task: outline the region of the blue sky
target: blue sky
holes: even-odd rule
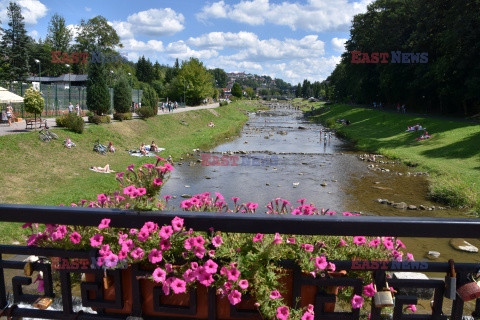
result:
[[[193,57],[199,58],[209,68],[220,67],[228,72],[237,71],[268,75],[296,84],[306,78],[312,81],[322,81],[329,75],[339,61],[344,41],[348,38],[351,19],[356,13],[366,12],[366,6],[373,0],[227,0],[219,1],[179,0],[163,0],[159,1],[147,0],[88,0],[84,1],[56,0],[15,0],[22,8],[29,34],[36,38],[44,38],[47,32],[48,22],[53,14],[58,13],[66,18],[66,23],[74,30],[81,20],[103,15],[117,31],[124,47],[118,50],[134,62],[143,54],[152,60],[171,65],[176,58],[183,60]],[[5,27],[7,18],[5,10],[10,0],[0,0],[0,19]]]

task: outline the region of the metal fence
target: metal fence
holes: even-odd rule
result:
[[[68,106],[70,101],[75,106],[78,104],[83,115],[88,111],[86,103],[87,95],[86,86],[70,86],[62,84],[42,84],[40,89],[45,100],[45,107],[41,117],[56,117],[68,113]],[[25,92],[32,85],[27,83],[14,83],[10,84],[4,83],[0,83],[0,86],[6,88],[10,91],[18,95],[23,97]],[[23,104],[13,104],[14,114],[17,117],[24,118],[33,116],[26,113]],[[132,99],[135,104],[141,102],[143,90],[132,89]],[[110,96],[110,113],[113,113],[113,88],[109,88]]]
[[[288,216],[253,214],[235,214],[183,212],[163,212],[155,214],[128,210],[14,205],[2,204],[0,208],[0,221],[17,222],[30,222],[90,226],[97,226],[102,218],[111,219],[110,227],[141,228],[145,222],[152,221],[161,225],[168,224],[175,215],[184,219],[187,226],[194,226],[196,230],[207,232],[211,230],[244,233],[275,233],[305,235],[384,236],[453,238],[479,238],[480,221],[473,219],[455,219],[398,217]],[[142,304],[147,303],[142,299],[140,278],[150,275],[151,271],[141,269],[133,264],[128,286],[120,278],[120,270],[107,271],[115,280],[115,298],[108,300],[102,294],[104,271],[96,269],[61,269],[59,281],[62,299],[59,311],[29,309],[17,306],[18,303],[31,303],[41,296],[22,293],[22,286],[32,283],[32,278],[27,276],[4,278],[8,269],[22,270],[26,262],[3,260],[1,254],[33,255],[51,257],[88,259],[95,258],[96,252],[19,246],[1,245],[0,250],[0,309],[6,309],[12,317],[32,317],[48,319],[126,319],[105,311],[123,308],[122,292],[128,290],[131,294],[131,317],[142,317]],[[444,293],[447,286],[442,279],[388,279],[389,283],[396,288],[428,288],[434,292],[431,314],[405,315],[402,310],[405,305],[417,303],[418,297],[412,294],[396,295],[393,311],[393,319],[438,319],[462,320],[464,301],[457,295],[448,314],[443,314]],[[291,260],[283,263],[285,268],[293,269],[293,287],[292,306],[300,295],[303,286],[312,285],[321,288],[327,286],[353,286],[355,293],[360,295],[362,291],[362,280],[357,278],[313,278],[304,276],[299,268]],[[167,312],[174,315],[164,319],[193,319],[197,305],[196,291],[192,290],[190,297],[190,306],[178,307],[160,304],[161,289],[157,288],[153,290],[153,309],[159,312]],[[315,297],[315,319],[360,319],[359,309],[340,312],[325,312],[324,305],[333,301],[335,296],[319,290]],[[98,314],[73,312],[71,274],[90,273],[94,279],[80,284],[82,305],[96,308]],[[52,270],[50,264],[37,262],[32,265],[35,271],[43,271],[45,295],[54,297]],[[221,319],[217,314],[215,288],[208,288],[208,299],[204,302],[208,309],[208,320]],[[231,306],[229,319],[241,318],[259,319],[258,311]],[[472,263],[454,263],[458,279],[477,272],[479,265]],[[372,271],[377,287],[383,287],[387,271],[395,269],[392,261],[386,266]],[[422,272],[441,272],[445,274],[449,271],[449,263],[429,262]],[[353,261],[334,261],[337,269],[350,270],[356,269]],[[12,281],[14,305],[8,306],[6,281]],[[371,304],[371,320],[381,319],[380,309]],[[480,299],[476,299],[473,316],[480,317]],[[407,269],[402,272],[417,272],[417,270]],[[159,319],[145,317],[142,319]]]

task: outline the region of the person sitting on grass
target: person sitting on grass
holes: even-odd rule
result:
[[[108,147],[108,151],[114,153],[115,153],[116,149],[113,145],[113,144],[110,140]]]
[[[143,142],[140,148],[140,151],[142,155],[144,155],[148,154],[149,151],[147,150],[145,145]]]
[[[153,152],[158,152],[158,148],[155,143],[153,140],[150,146],[150,151]]]
[[[207,126],[210,127],[215,127],[214,123],[213,122],[212,120]]]
[[[68,135],[67,138],[64,142],[65,146],[65,147],[69,148],[74,147],[76,146],[71,140]]]
[[[109,166],[109,164],[108,164],[104,167],[95,167],[93,166],[89,168],[92,170],[98,172],[108,173],[112,173],[116,171],[111,170]]]
[[[417,141],[424,140],[428,139],[432,137],[433,136],[429,135],[427,131],[425,131],[424,134],[417,138],[416,139]]]

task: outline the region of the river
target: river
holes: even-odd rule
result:
[[[206,152],[201,152],[176,164],[173,175],[161,193],[177,196],[173,204],[178,207],[183,199],[180,195],[193,195],[205,192],[220,192],[228,201],[232,197],[239,197],[241,202],[255,202],[259,204],[258,210],[264,210],[269,201],[279,197],[289,200],[294,205],[298,199],[306,198],[308,203],[313,203],[318,207],[340,212],[359,212],[370,215],[393,216],[466,217],[466,211],[451,209],[439,210],[440,205],[427,200],[428,182],[425,175],[413,175],[414,170],[404,165],[378,162],[392,162],[383,158],[377,158],[375,163],[358,159],[362,152],[355,151],[351,144],[333,135],[325,137],[325,128],[318,124],[309,122],[302,113],[281,105],[273,109],[250,114],[249,119],[238,137],[227,138],[225,142]],[[432,250],[440,252],[440,258],[436,261],[446,261],[451,258],[465,262],[480,262],[480,254],[460,252],[449,245],[449,239],[410,239],[404,239],[409,252],[413,253],[416,259],[425,259],[428,252]],[[418,206],[423,205],[428,208],[434,206],[437,210],[413,210],[399,209],[377,202],[379,198]],[[230,163],[226,166],[216,165],[206,165],[208,161],[196,162],[200,158],[212,162],[213,156],[221,157],[229,154]],[[480,243],[479,239],[466,239],[479,248]],[[370,164],[378,167],[368,168]],[[390,171],[381,171],[381,167]]]

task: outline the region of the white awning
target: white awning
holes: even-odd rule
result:
[[[2,87],[0,87],[0,103],[22,103],[24,100],[24,98],[11,92],[6,89]]]

